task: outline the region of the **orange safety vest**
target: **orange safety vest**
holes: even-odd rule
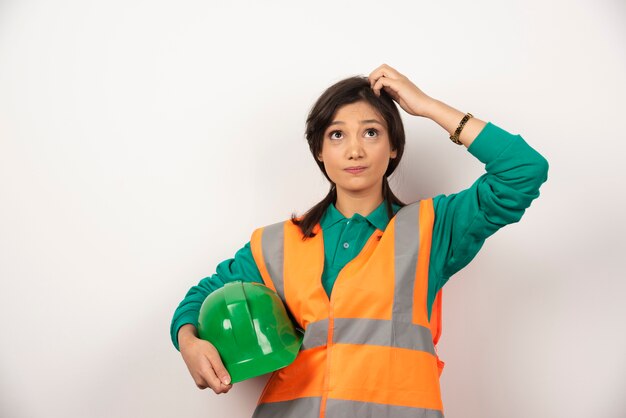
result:
[[[295,418],[404,417],[443,418],[443,409],[439,381],[444,363],[439,360],[435,347],[441,333],[441,290],[437,295],[429,322],[427,308],[428,274],[434,217],[433,202],[431,198],[415,202],[400,209],[383,231],[376,229],[359,254],[340,271],[329,299],[321,283],[324,261],[323,232],[318,222],[314,230],[316,237],[304,239],[301,230],[289,220],[257,229],[252,233],[251,244],[252,253],[266,286],[276,291],[295,320],[304,331],[303,345],[294,362],[272,373],[259,399],[253,418]]]

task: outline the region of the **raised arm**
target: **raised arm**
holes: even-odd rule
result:
[[[452,275],[468,264],[475,256],[487,238],[505,225],[518,222],[533,200],[539,196],[539,187],[547,180],[548,162],[519,135],[514,135],[491,123],[472,117],[465,124],[459,136],[460,141],[472,155],[485,164],[486,173],[482,175],[467,189],[451,195],[439,195],[433,198],[435,209],[435,220],[429,270],[429,293],[428,298],[429,310],[438,291]],[[383,90],[409,114],[429,118],[445,129],[449,135],[455,132],[465,113],[427,95],[410,80],[390,66],[383,64],[371,72],[368,78],[376,95]]]

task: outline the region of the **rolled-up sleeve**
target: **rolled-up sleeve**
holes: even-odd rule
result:
[[[197,327],[199,314],[201,306],[207,296],[214,291],[222,287],[227,283],[239,280],[246,282],[254,282],[263,283],[262,277],[252,255],[249,241],[236,253],[234,257],[223,261],[218,264],[215,274],[205,277],[196,285],[191,287],[174,312],[170,328],[171,340],[177,350],[179,350],[178,335],[179,328],[184,325],[190,323]]]

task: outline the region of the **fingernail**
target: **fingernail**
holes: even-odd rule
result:
[[[230,377],[228,376],[226,376],[222,378],[222,382],[226,385],[230,384]]]

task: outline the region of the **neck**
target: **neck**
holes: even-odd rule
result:
[[[335,206],[339,212],[343,214],[347,218],[351,218],[356,212],[363,216],[367,216],[377,208],[383,201],[382,191],[376,194],[364,195],[352,195],[348,192],[337,190],[337,198]]]

